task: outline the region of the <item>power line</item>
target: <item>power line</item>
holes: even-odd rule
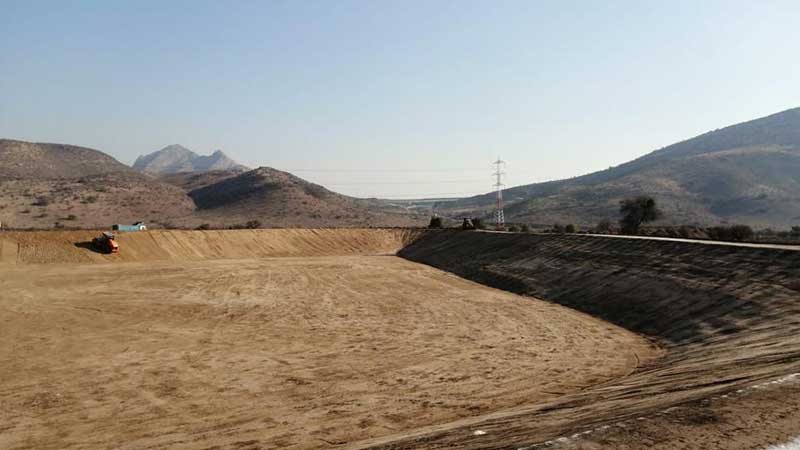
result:
[[[388,200],[414,200],[435,198],[458,195],[459,196],[469,196],[482,195],[481,193],[469,192],[450,192],[448,193],[442,193],[428,194],[424,193],[404,194],[392,194],[382,195],[376,198]],[[399,198],[401,197],[407,197],[405,198]]]
[[[312,168],[280,169],[290,173],[299,172],[329,173],[333,174],[372,173],[425,174],[440,173],[459,173],[467,171],[480,171],[485,173],[486,168],[466,168],[428,169],[318,169]],[[427,181],[363,181],[327,182],[320,180],[312,181],[327,187],[401,185],[407,186],[416,185],[428,185],[470,183],[486,183],[485,178],[474,178],[472,179],[458,179]],[[364,194],[355,194],[361,198],[378,198],[386,200],[396,200],[400,201],[442,198],[453,196],[459,197],[480,195],[486,192],[483,188],[479,188],[477,192],[466,192],[424,193],[394,194],[368,194],[368,197],[363,197]]]
[[[357,182],[335,183],[325,183],[325,185],[332,186],[361,185],[417,185],[449,183],[466,183],[485,182],[485,179],[473,179],[469,180],[450,180],[428,181],[413,181],[391,182]]]
[[[384,173],[432,173],[453,172],[476,171],[485,171],[487,168],[459,168],[437,169],[304,169],[301,168],[297,169],[280,169],[289,173],[297,172],[309,172],[332,173],[373,173],[377,172]]]

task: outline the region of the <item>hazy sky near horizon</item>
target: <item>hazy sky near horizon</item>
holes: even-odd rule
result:
[[[794,1],[261,1],[0,1],[0,138],[66,143],[100,149],[125,162],[177,142],[203,155],[219,148],[243,164],[284,169],[348,195],[388,197],[459,196],[490,191],[490,163],[499,155],[508,162],[508,184],[515,185],[575,176],[625,162],[653,150],[707,131],[800,106],[800,2]]]

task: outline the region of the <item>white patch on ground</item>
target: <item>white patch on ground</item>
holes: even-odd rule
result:
[[[768,447],[768,448],[764,450],[800,450],[800,436],[792,441],[782,444]]]

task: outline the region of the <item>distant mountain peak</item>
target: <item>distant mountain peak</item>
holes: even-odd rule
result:
[[[179,144],[172,144],[158,151],[145,155],[139,156],[132,167],[139,171],[158,175],[185,172],[203,172],[215,170],[237,170],[241,171],[248,170],[248,168],[234,161],[219,149],[215,150],[210,156],[200,155]]]
[[[190,153],[196,155],[196,154],[187,148],[179,144],[172,144],[170,145],[165,147],[161,150],[159,151],[164,152],[171,152]]]

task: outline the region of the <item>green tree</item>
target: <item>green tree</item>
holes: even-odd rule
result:
[[[429,223],[428,228],[435,229],[439,229],[443,228],[443,222],[441,217],[437,216],[433,215],[435,216],[432,216]]]
[[[620,213],[622,216],[620,223],[623,233],[637,234],[642,224],[654,221],[663,216],[658,208],[656,202],[652,197],[644,196],[626,199],[620,201]]]
[[[752,239],[754,233],[752,228],[746,225],[734,225],[732,226],[718,226],[707,229],[706,232],[711,239],[725,241],[743,241]]]
[[[732,240],[739,241],[744,241],[749,240],[753,238],[754,233],[751,227],[746,225],[732,225],[730,229]]]
[[[597,233],[606,234],[610,233],[613,229],[612,224],[609,220],[603,220],[596,225],[595,230]]]
[[[580,226],[576,224],[568,224],[563,230],[567,233],[576,233],[580,231]]]

